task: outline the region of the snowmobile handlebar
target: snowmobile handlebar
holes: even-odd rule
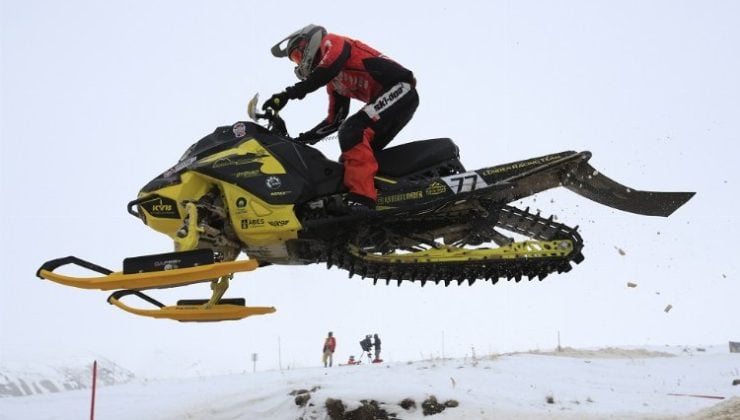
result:
[[[291,137],[288,133],[285,121],[280,117],[279,112],[269,109],[263,114],[254,114],[255,120],[263,119],[268,121],[268,130],[289,140],[302,145],[315,145],[321,138],[311,141],[301,141],[296,138]]]
[[[268,123],[267,129],[275,134],[285,137],[291,140],[296,141],[288,133],[286,124],[284,120],[280,116],[278,112],[270,109],[266,109],[265,113],[259,114],[254,114],[255,120],[263,119],[267,121]]]
[[[252,99],[248,102],[247,109],[247,114],[253,121],[258,123],[262,120],[266,120],[268,124],[267,129],[273,133],[281,136],[291,141],[302,144],[289,135],[285,121],[280,117],[279,112],[269,108],[263,113],[257,113],[259,98],[259,94],[255,94]]]

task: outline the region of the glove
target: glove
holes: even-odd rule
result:
[[[271,96],[263,105],[262,108],[263,110],[272,109],[276,112],[281,110],[287,103],[289,99],[287,92],[281,92]]]
[[[312,145],[318,142],[318,140],[315,136],[315,134],[309,131],[310,132],[301,133],[294,139],[298,142]]]
[[[310,131],[299,134],[295,140],[305,144],[314,145],[323,139],[326,136],[319,134],[317,134],[316,130],[310,130]]]

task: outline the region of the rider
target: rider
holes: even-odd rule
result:
[[[374,153],[384,148],[411,119],[419,103],[415,79],[412,72],[364,43],[344,36],[328,33],[325,28],[315,25],[308,25],[290,35],[271,48],[272,54],[277,57],[288,57],[296,64],[295,74],[301,81],[270,97],[263,105],[263,109],[281,110],[290,99],[302,99],[308,94],[326,85],[329,97],[329,115],[312,129],[298,136],[298,141],[312,144],[338,130],[338,134],[344,167],[344,184],[350,191],[344,202],[350,211],[374,209],[377,198],[374,179],[378,166]],[[350,98],[358,99],[368,104],[348,118]],[[287,41],[285,48],[280,46]]]

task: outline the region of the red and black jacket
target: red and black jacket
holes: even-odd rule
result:
[[[327,34],[322,40],[320,49],[321,59],[308,78],[285,89],[290,99],[299,99],[325,85],[329,95],[329,109],[327,118],[303,136],[318,139],[336,131],[348,114],[350,97],[369,104],[382,93],[399,82],[415,83],[413,73],[376,50],[360,41],[334,34]]]

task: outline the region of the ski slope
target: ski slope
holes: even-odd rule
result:
[[[139,418],[156,420],[193,419],[328,419],[326,399],[340,399],[348,412],[360,406],[362,400],[376,400],[391,418],[408,419],[632,419],[663,418],[740,419],[740,386],[732,386],[733,379],[740,378],[740,356],[718,346],[704,349],[695,347],[669,347],[649,350],[622,348],[610,348],[590,351],[566,349],[560,352],[530,352],[461,359],[430,360],[372,365],[322,367],[161,380],[138,380],[132,383],[98,388],[95,418],[111,420]],[[90,390],[79,390],[48,395],[0,399],[0,419],[57,420],[89,417]],[[433,395],[440,404],[454,399],[458,404],[430,417],[424,416],[421,403]],[[303,407],[297,406],[295,392],[305,389],[311,397]],[[405,399],[414,400],[416,408],[404,409],[399,404]]]

